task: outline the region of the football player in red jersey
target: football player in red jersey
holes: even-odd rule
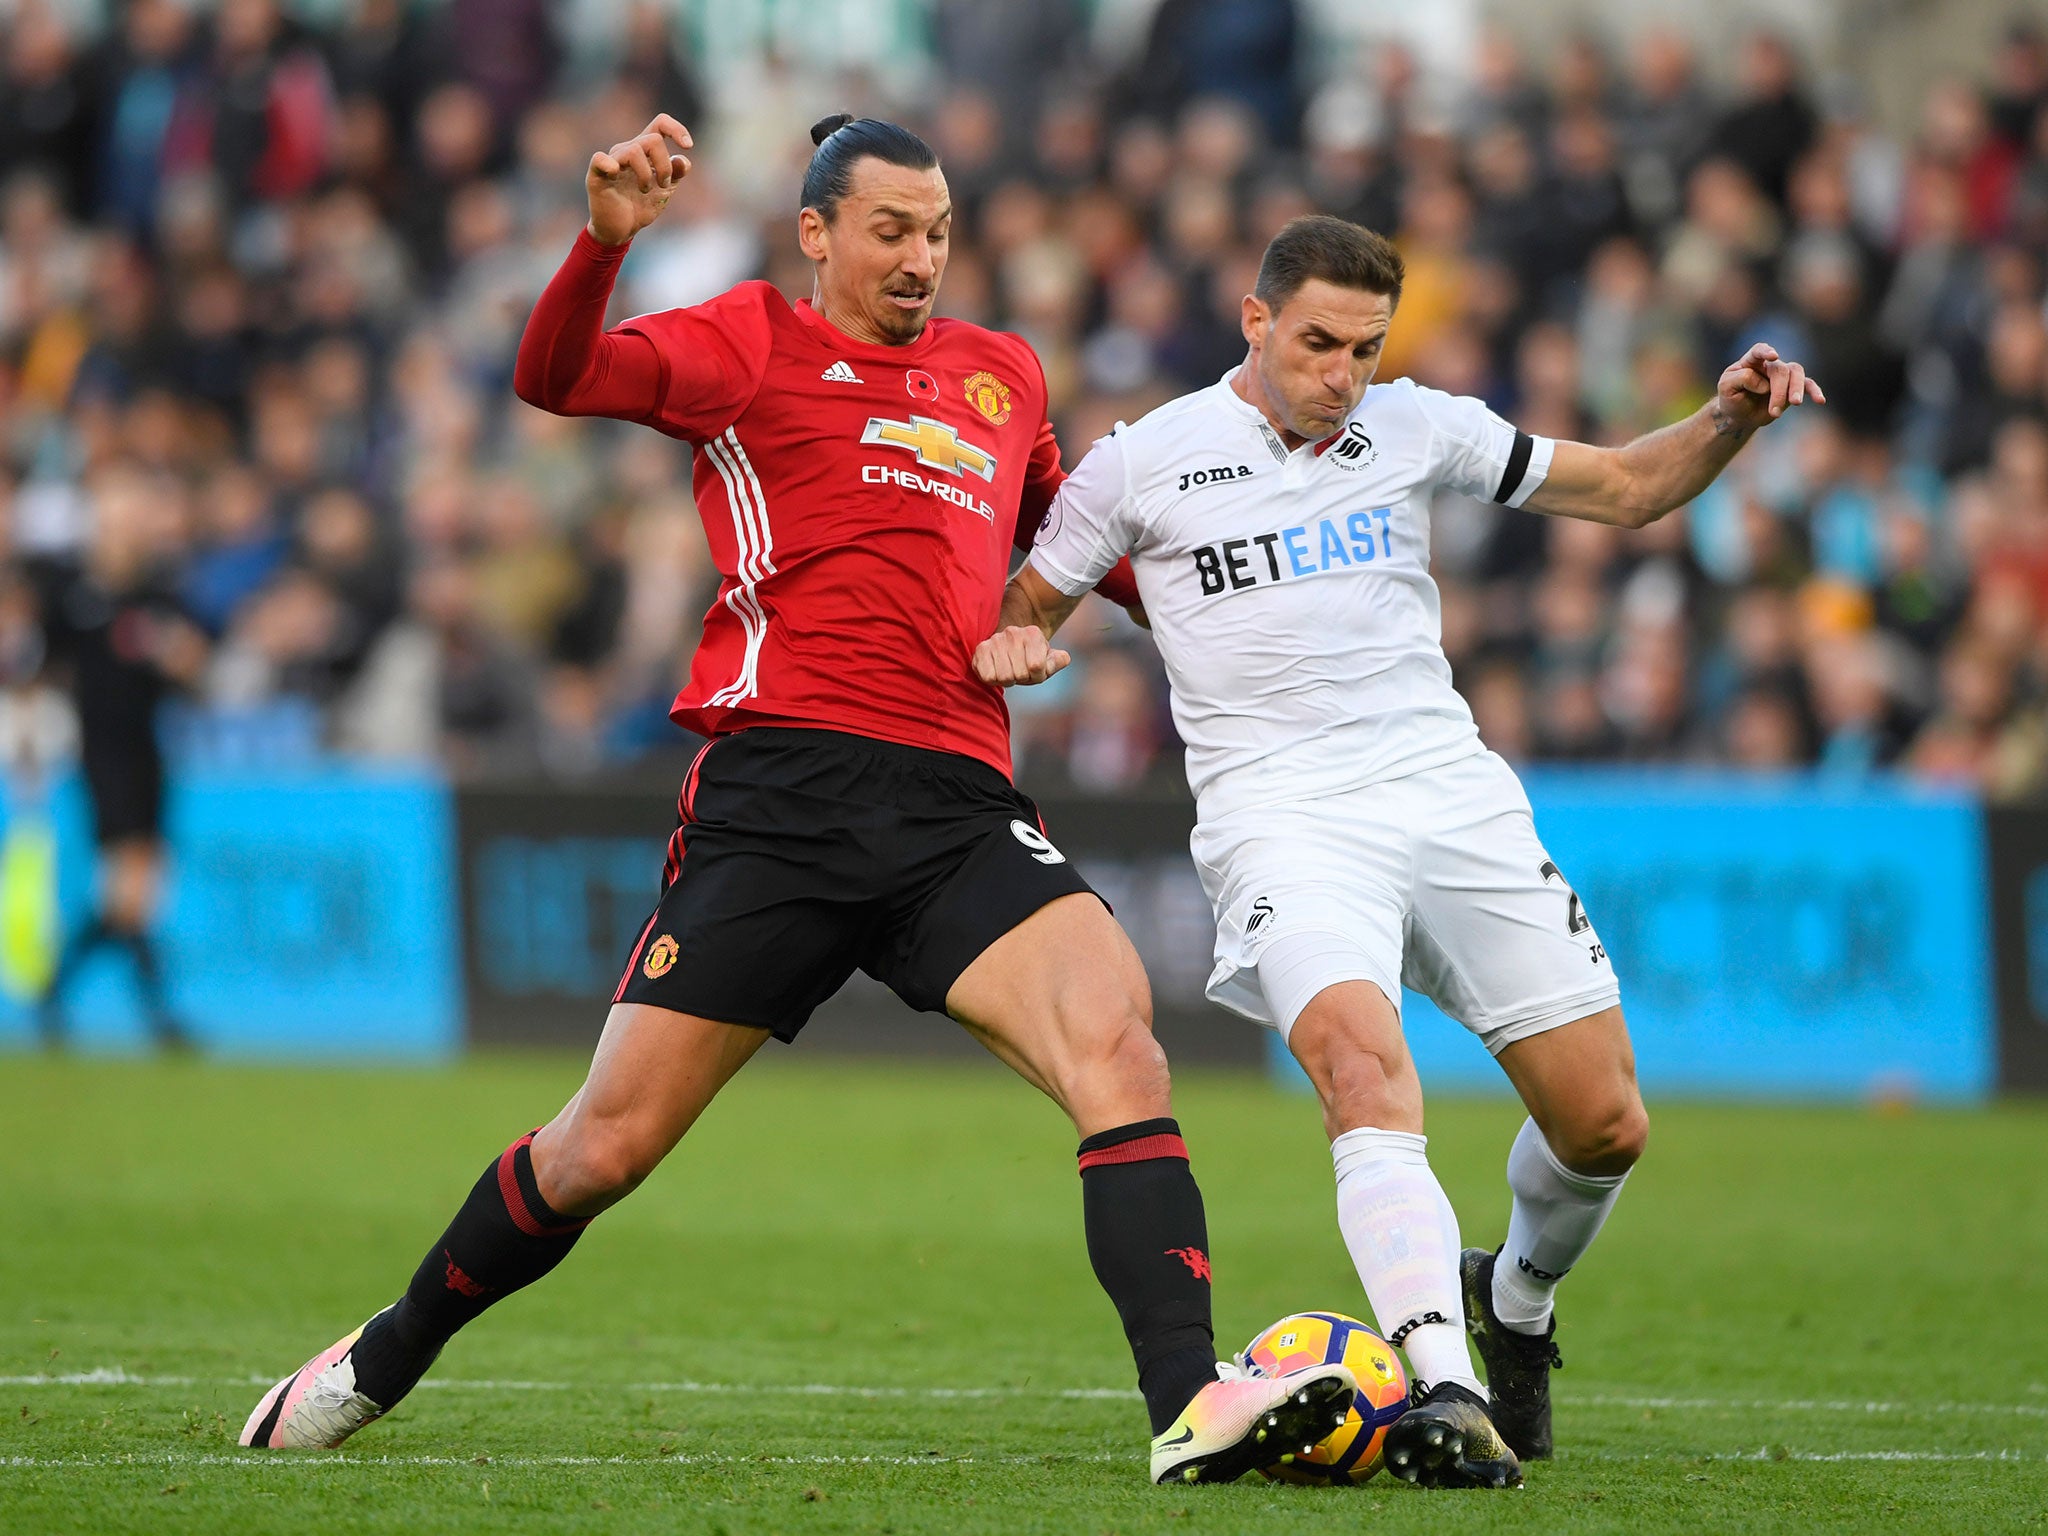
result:
[[[244,1426],[244,1445],[330,1448],[396,1404],[465,1322],[559,1263],[588,1222],[643,1181],[735,1072],[772,1036],[787,1041],[856,968],[881,979],[915,1008],[948,1013],[1068,1112],[1076,1127],[1090,1261],[1123,1321],[1152,1423],[1154,1481],[1225,1481],[1321,1438],[1347,1414],[1355,1385],[1342,1365],[1251,1379],[1214,1360],[1204,1209],[1171,1108],[1166,1061],[1151,1033],[1148,983],[1130,942],[1009,780],[1008,720],[1001,690],[976,678],[969,658],[996,623],[1013,548],[1027,547],[1062,477],[1039,360],[1021,339],[932,315],[953,216],[945,181],[930,146],[896,124],[839,116],[816,125],[797,234],[818,275],[813,300],[792,306],[768,283],[747,282],[705,304],[601,328],[616,272],[632,237],[655,220],[689,171],[687,130],[661,115],[639,136],[592,157],[586,179],[591,219],[537,307],[518,351],[516,391],[544,409],[634,420],[693,444],[695,494],[722,581],[674,718],[711,739],[685,774],[659,902],[627,963],[586,1082],[557,1116],[494,1159],[397,1302],[270,1389]]]

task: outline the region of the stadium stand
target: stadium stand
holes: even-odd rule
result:
[[[1910,136],[1889,136],[1768,33],[1746,42],[1733,80],[1709,83],[1680,39],[1652,30],[1616,52],[1570,38],[1540,62],[1489,32],[1461,90],[1436,93],[1408,49],[1322,50],[1287,0],[1165,4],[1124,44],[1062,5],[909,7],[927,66],[909,76],[829,70],[775,52],[728,58],[698,9],[460,0],[422,11],[381,0],[282,10],[271,0],[138,0],[96,26],[89,9],[18,0],[0,26],[0,488],[10,594],[52,590],[49,573],[119,546],[118,566],[175,598],[211,643],[171,739],[191,759],[276,763],[333,753],[578,777],[687,749],[665,716],[713,587],[680,447],[642,429],[551,418],[513,399],[511,357],[528,310],[582,221],[584,160],[665,108],[696,130],[698,174],[628,260],[620,314],[691,303],[751,275],[809,294],[791,225],[810,121],[841,106],[905,119],[939,144],[962,217],[940,308],[1022,332],[1044,357],[1070,466],[1102,430],[1227,370],[1241,354],[1236,313],[1265,237],[1296,212],[1327,208],[1397,235],[1411,274],[1384,372],[1483,397],[1532,432],[1614,442],[1690,411],[1741,345],[1760,337],[1809,362],[1835,404],[1762,439],[1690,510],[1638,535],[1447,500],[1434,519],[1445,646],[1488,742],[1511,759],[1805,765],[1851,778],[1887,768],[2017,796],[2048,781],[2048,41],[2016,28],[1981,79],[1940,84]],[[1078,666],[1014,702],[1021,769],[1035,782],[1109,792],[1177,774],[1159,667],[1143,634],[1107,607],[1071,626]],[[31,603],[0,604],[0,658],[16,688],[37,676]]]

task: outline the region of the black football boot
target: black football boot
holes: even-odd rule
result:
[[[1542,1335],[1531,1335],[1502,1324],[1493,1306],[1493,1279],[1498,1253],[1469,1247],[1461,1254],[1460,1273],[1468,1329],[1485,1368],[1493,1421],[1509,1447],[1523,1460],[1548,1460],[1553,1454],[1552,1419],[1549,1372],[1564,1365],[1555,1343],[1555,1318]]]
[[[1410,1408],[1388,1429],[1383,1450],[1385,1468],[1398,1478],[1424,1488],[1504,1488],[1521,1486],[1524,1478],[1519,1462],[1492,1422],[1486,1401],[1466,1387],[1444,1382],[1426,1390],[1418,1380]]]

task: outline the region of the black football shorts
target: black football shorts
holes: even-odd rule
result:
[[[92,744],[82,755],[97,844],[102,847],[136,838],[160,839],[164,830],[165,776],[162,755],[153,743],[116,742]]]
[[[1055,898],[1092,889],[1047,837],[1034,803],[991,767],[972,758],[820,729],[754,728],[713,740],[685,774],[658,907],[635,946],[613,1001],[653,1005],[717,1021],[767,1028],[787,1042],[857,968],[882,982],[916,1010],[942,1012],[951,985],[988,946]]]

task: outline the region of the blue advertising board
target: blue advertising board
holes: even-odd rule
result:
[[[170,881],[159,933],[174,1006],[209,1052],[431,1059],[473,1042],[590,1043],[623,956],[655,896],[661,846],[674,812],[662,795],[617,789],[463,791],[459,851],[456,794],[438,777],[322,768],[289,775],[186,774],[172,788]],[[1540,831],[1614,959],[1646,1089],[1654,1093],[1979,1098],[1993,1088],[1997,1054],[1983,811],[1966,798],[1888,784],[1860,791],[1815,780],[1587,770],[1529,775]],[[1213,929],[1184,844],[1191,806],[1063,805],[1054,827],[1110,899],[1144,954],[1168,1050],[1278,1041],[1202,1002]],[[1506,1089],[1500,1074],[1465,1030],[1412,993],[1404,1001],[1407,1035],[1426,1083],[1437,1089]],[[124,958],[107,951],[78,980],[70,999],[76,1044],[121,1049],[145,1038]],[[38,877],[32,812],[0,793],[0,984],[21,987],[23,888]],[[69,782],[52,797],[60,904],[72,932],[90,915],[94,861],[82,792]],[[18,998],[0,998],[0,1047],[31,1040],[29,1013]],[[2048,913],[2047,858],[2015,867],[2010,883]]]
[[[167,807],[168,881],[157,937],[173,1011],[208,1053],[284,1056],[416,1058],[445,1056],[461,1044],[461,985],[457,952],[453,814],[450,788],[436,775],[319,769],[290,774],[193,773],[174,778]],[[145,1035],[126,956],[104,948],[69,988],[70,1041],[84,1049],[117,1049],[140,1044]],[[84,795],[73,780],[59,785],[48,806],[56,841],[58,902],[65,932],[74,933],[90,918],[95,865]],[[19,998],[0,1001],[0,1044],[27,1041],[32,1017]],[[15,834],[35,809],[0,797],[0,829]]]
[[[1801,1096],[1902,1095],[1974,1100],[1994,1086],[1996,1055],[1982,811],[1967,797],[1888,784],[1862,792],[1813,779],[1587,771],[1532,772],[1526,779],[1543,841],[1577,892],[1615,964],[1643,1084],[1648,1092]],[[1404,1000],[1405,1031],[1426,1085],[1505,1089],[1505,1081],[1470,1034],[1412,992]]]

